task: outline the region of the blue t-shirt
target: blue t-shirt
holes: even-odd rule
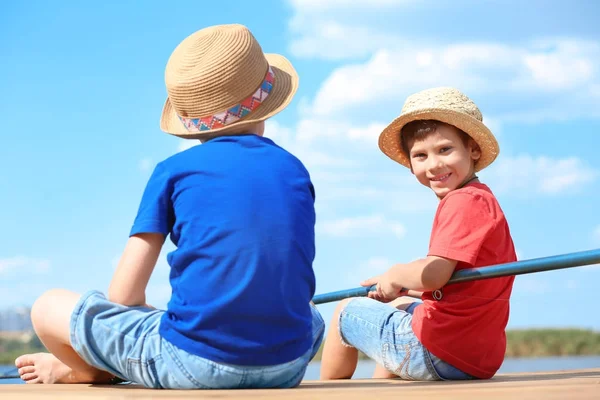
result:
[[[172,295],[159,329],[163,338],[187,352],[218,362],[240,365],[273,365],[288,362],[303,355],[312,346],[310,301],[315,291],[315,279],[312,265],[315,255],[314,230],[315,223],[314,190],[308,172],[298,159],[266,138],[251,134],[219,137],[175,155],[158,164],[147,185],[131,233],[161,233],[169,236],[177,248],[168,255]]]

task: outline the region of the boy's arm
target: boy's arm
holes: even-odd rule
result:
[[[396,264],[383,274],[379,276],[371,278],[361,283],[362,286],[370,286],[377,283],[377,291],[368,295],[379,300],[390,301],[401,295],[403,289],[409,289],[417,291],[432,291],[441,288],[448,282],[454,271],[457,261],[445,258],[434,256],[427,256],[426,258],[417,260],[406,264]]]
[[[153,233],[140,233],[130,237],[111,281],[108,292],[108,299],[113,302],[129,306],[135,306],[146,305],[145,290],[160,253],[165,237],[163,234]]]
[[[423,259],[419,259],[407,264],[395,264],[387,273],[391,281],[398,290],[404,288],[421,291],[431,291],[436,290],[442,287],[448,282],[454,271],[457,261],[435,256],[428,256]]]

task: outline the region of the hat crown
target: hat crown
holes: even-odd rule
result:
[[[165,80],[168,96],[174,110],[179,116],[195,118],[209,116],[234,106],[254,92],[264,80],[269,66],[261,47],[253,35],[245,26],[234,24],[209,27],[196,32],[185,39],[176,47],[168,61],[165,72]]]
[[[466,114],[482,122],[482,115],[479,109],[471,99],[457,89],[449,87],[441,87],[422,91],[409,96],[405,102],[402,110],[402,114],[429,109],[446,110]]]

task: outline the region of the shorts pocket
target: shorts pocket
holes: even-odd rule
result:
[[[141,384],[146,387],[158,389],[162,388],[157,370],[156,362],[160,361],[160,356],[143,361],[139,359],[129,358],[127,361],[127,369],[126,374],[128,379],[136,383]]]
[[[382,347],[382,359],[384,368],[393,373],[404,380],[416,380],[410,373],[412,350],[410,345],[406,344],[398,346],[391,345],[388,343],[384,343]]]
[[[449,364],[432,354],[426,350],[426,357],[428,362],[428,366],[433,374],[437,375],[441,380],[471,380],[475,378],[468,374]]]

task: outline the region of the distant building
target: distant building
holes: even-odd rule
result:
[[[13,309],[8,309],[0,310],[0,332],[17,332],[32,331],[33,329],[31,322],[30,313],[30,308],[26,307],[17,307]]]
[[[33,331],[0,331],[0,339],[9,340],[15,340],[24,343],[29,343],[33,338],[35,334]]]

